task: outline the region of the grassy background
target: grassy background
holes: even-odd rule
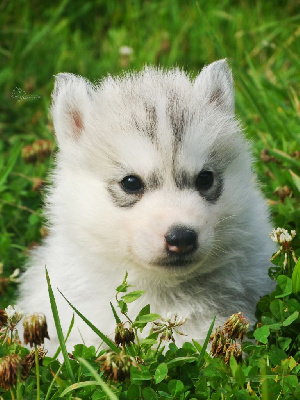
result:
[[[94,81],[109,73],[116,74],[125,69],[140,69],[145,64],[154,64],[166,67],[180,66],[194,75],[206,64],[220,58],[227,57],[232,68],[236,84],[236,102],[237,112],[243,121],[247,136],[252,139],[254,154],[257,160],[255,166],[264,191],[270,202],[274,225],[292,229],[299,227],[299,210],[296,206],[299,195],[295,173],[299,175],[300,55],[300,3],[294,0],[253,1],[223,0],[164,0],[122,0],[116,1],[102,0],[90,1],[68,0],[52,2],[48,1],[27,0],[11,1],[3,0],[0,5],[0,236],[0,261],[4,269],[0,284],[0,307],[5,307],[15,294],[15,285],[4,285],[3,278],[9,276],[14,269],[23,265],[30,245],[41,240],[41,228],[44,223],[41,212],[42,192],[32,190],[34,177],[44,178],[54,159],[27,165],[21,157],[22,148],[38,139],[54,140],[49,108],[54,75],[59,72],[71,72],[83,75]],[[131,58],[123,58],[118,51],[124,44],[134,49]],[[270,157],[259,158],[263,149],[268,149]]]

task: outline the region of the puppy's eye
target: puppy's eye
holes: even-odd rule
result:
[[[196,181],[196,186],[197,190],[201,191],[203,190],[207,190],[211,188],[214,182],[214,175],[212,171],[201,171],[198,175]]]
[[[144,185],[140,178],[136,177],[138,176],[131,175],[130,176],[126,176],[120,183],[124,191],[130,194],[137,194],[143,192],[144,188]]]

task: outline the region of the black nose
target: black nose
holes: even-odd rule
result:
[[[171,253],[176,253],[185,254],[193,252],[197,247],[197,233],[193,229],[182,226],[173,226],[165,236],[167,250]]]

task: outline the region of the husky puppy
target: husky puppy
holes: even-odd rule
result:
[[[136,73],[130,73],[114,78],[109,76],[96,86],[83,78],[72,74],[58,74],[53,94],[52,114],[59,147],[56,166],[52,174],[53,185],[46,199],[46,211],[50,226],[50,234],[39,248],[33,252],[29,268],[24,275],[20,290],[20,306],[27,312],[43,312],[47,318],[51,342],[45,346],[53,353],[58,346],[45,279],[45,265],[48,270],[58,305],[63,331],[67,332],[73,312],[56,288],[87,318],[106,334],[114,333],[115,322],[110,306],[115,297],[115,289],[122,281],[128,270],[128,282],[134,286],[134,290],[146,290],[145,295],[130,305],[129,314],[134,318],[143,305],[151,303],[151,312],[156,312],[164,317],[169,312],[176,312],[189,319],[180,329],[188,336],[178,339],[203,341],[214,316],[219,324],[233,313],[241,311],[252,320],[256,303],[260,296],[268,292],[271,282],[266,274],[274,245],[267,234],[271,231],[266,204],[253,177],[249,145],[242,135],[240,124],[234,113],[234,92],[232,76],[225,59],[205,67],[194,80],[179,69],[166,70],[150,67]],[[80,318],[76,317],[75,324],[68,341],[69,348],[83,340],[88,345],[98,345],[101,341]]]

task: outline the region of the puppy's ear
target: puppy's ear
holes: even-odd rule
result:
[[[92,84],[87,80],[79,76],[67,73],[61,73],[56,76],[54,90],[52,94],[52,105],[51,109],[56,135],[60,145],[67,140],[71,138],[75,141],[79,139],[84,134],[86,127],[88,116],[91,111],[94,90]]]
[[[202,69],[201,73],[196,78],[194,84],[195,89],[199,95],[203,98],[205,103],[214,105],[222,110],[226,112],[234,113],[234,88],[232,75],[227,63],[226,58],[212,63]]]

